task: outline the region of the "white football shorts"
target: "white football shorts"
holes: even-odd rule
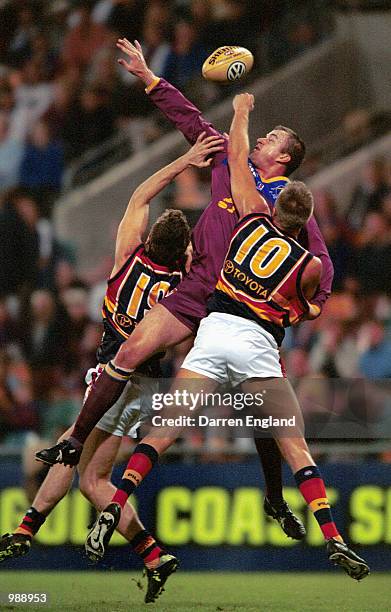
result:
[[[216,381],[221,384],[228,382],[235,386],[250,378],[284,377],[277,342],[271,334],[254,321],[237,316],[223,313],[213,312],[201,321],[193,347],[185,359],[181,367],[203,375]]]
[[[152,394],[158,391],[158,385],[157,381],[135,375],[127,384],[120,398],[104,415],[97,424],[96,427],[112,435],[121,437],[126,436],[136,438],[138,429],[142,423],[148,420],[153,412],[151,405],[152,403],[151,398]],[[103,370],[103,366],[99,365],[95,368],[91,368],[87,373],[85,378],[87,385],[86,396],[89,392],[90,388],[94,383],[97,377]]]

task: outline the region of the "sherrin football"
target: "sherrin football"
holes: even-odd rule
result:
[[[205,61],[202,67],[202,76],[208,80],[219,82],[235,81],[241,78],[251,70],[254,60],[252,53],[248,49],[238,46],[223,46],[215,50]]]

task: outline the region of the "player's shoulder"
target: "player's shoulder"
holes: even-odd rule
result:
[[[253,211],[251,212],[246,214],[238,220],[238,225],[243,225],[248,223],[252,221],[265,221],[272,226],[275,227],[273,223],[271,214],[263,211]]]
[[[124,275],[137,257],[142,259],[145,254],[145,244],[142,242],[133,247],[133,249],[131,245],[128,250],[120,257],[116,259],[115,265],[109,278],[108,283],[110,284],[116,280]]]

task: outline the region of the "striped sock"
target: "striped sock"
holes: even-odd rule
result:
[[[123,508],[128,498],[154,466],[157,461],[159,456],[156,450],[148,444],[140,443],[136,447],[128,463],[116,492],[111,501],[117,503]]]
[[[33,507],[30,507],[20,524],[14,533],[26,535],[32,537],[36,534],[47,518]]]
[[[163,551],[159,546],[156,541],[150,533],[146,530],[142,530],[131,540],[130,544],[134,552],[141,557],[147,568],[156,564],[156,560],[159,559]]]
[[[121,368],[115,365],[113,360],[106,364],[105,368],[105,372],[112,378],[116,380],[123,381],[129,381],[135,369],[127,369]]]
[[[334,522],[325,487],[319,468],[316,466],[308,466],[301,469],[294,474],[295,479],[298,487],[305,500],[309,506],[315,517],[326,540],[333,538],[343,541]]]

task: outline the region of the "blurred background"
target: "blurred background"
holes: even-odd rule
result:
[[[336,511],[353,541],[367,545],[379,566],[390,567],[383,551],[391,542],[385,519],[391,508],[391,401],[389,380],[391,376],[391,86],[390,75],[391,2],[364,0],[259,0],[149,0],[44,1],[4,0],[0,2],[0,463],[0,532],[13,530],[45,474],[31,459],[34,450],[54,441],[77,416],[84,391],[84,372],[95,363],[95,351],[101,336],[100,308],[112,262],[116,228],[132,191],[143,179],[184,151],[184,140],[151,105],[141,84],[117,66],[116,38],[139,39],[151,69],[181,89],[222,132],[229,127],[232,96],[243,88],[255,94],[256,108],[252,115],[251,136],[254,140],[277,124],[289,125],[303,136],[308,148],[307,158],[295,177],[309,183],[315,195],[316,215],[335,267],[334,290],[320,319],[288,332],[283,348],[288,374],[294,382],[307,420],[331,410],[327,403],[333,379],[344,379],[351,390],[353,380],[367,380],[366,393],[344,393],[344,382],[332,395],[332,409],[343,422],[344,414],[373,415],[366,439],[313,441],[313,450],[335,488]],[[291,545],[266,521],[261,535],[214,536],[208,523],[215,510],[221,512],[221,495],[228,493],[233,505],[238,494],[225,463],[235,464],[253,493],[242,502],[254,504],[260,517],[262,484],[251,440],[191,432],[177,445],[148,491],[139,493],[148,501],[147,523],[167,545],[185,547],[185,567],[192,567],[191,544],[207,547],[225,544],[240,552],[239,565],[264,567],[268,553],[261,546],[276,545],[273,568],[282,565],[281,547]],[[152,222],[167,206],[183,210],[193,226],[209,201],[209,172],[189,168],[151,206]],[[200,66],[212,50],[225,44],[239,44],[252,50],[256,65],[245,83],[218,86],[201,79]],[[62,532],[55,517],[42,531],[41,542],[50,546],[26,561],[33,567],[51,566],[50,545],[83,541],[87,511],[76,491],[65,503],[73,509]],[[183,502],[191,515],[194,495],[194,471],[202,461],[206,482],[199,481],[200,491],[211,486],[220,492],[195,506],[205,524],[203,533],[189,527],[185,538],[168,522]],[[163,363],[165,377],[174,374],[190,346],[186,343],[167,353]],[[68,548],[57,561],[59,567],[76,562]],[[304,508],[294,488],[286,490],[298,512]],[[212,562],[227,568],[227,556],[219,548]],[[307,543],[317,547],[321,542],[311,527]],[[231,505],[215,524],[230,524]],[[304,566],[312,566],[315,556],[306,548]],[[362,514],[356,516],[351,500],[359,497]],[[173,484],[183,492],[180,503],[170,491]],[[301,561],[292,553],[290,562],[302,567]],[[128,453],[132,443],[126,439],[123,450]]]

